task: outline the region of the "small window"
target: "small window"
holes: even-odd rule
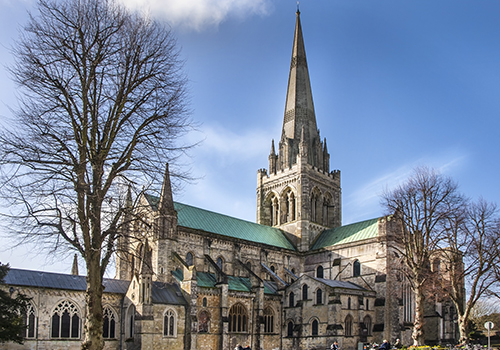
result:
[[[36,321],[35,310],[34,306],[30,301],[27,306],[26,313],[23,317],[24,323],[26,327],[26,330],[25,337],[29,339],[30,338],[35,338],[36,334]]]
[[[345,336],[352,336],[352,328],[353,320],[351,315],[348,315],[345,319]]]
[[[311,335],[313,336],[317,336],[318,335],[318,331],[319,325],[317,320],[314,320],[312,323],[311,331]]]
[[[361,266],[359,260],[355,260],[353,264],[353,276],[356,277],[361,275]]]
[[[72,302],[68,301],[61,301],[58,305],[53,312],[51,322],[51,338],[80,338],[80,319],[77,308]]]
[[[127,328],[126,332],[127,338],[132,338],[134,337],[134,333],[135,313],[135,309],[134,305],[131,305],[127,311],[127,319],[126,317],[127,323]]]
[[[366,310],[369,310],[369,299],[366,299]]]
[[[205,296],[202,300],[202,303],[203,307],[207,307],[207,299]]]
[[[164,314],[164,326],[163,335],[166,337],[175,337],[176,335],[176,315],[173,310],[167,310]]]
[[[323,266],[319,265],[317,268],[316,273],[316,277],[319,278],[324,278],[324,270]]]
[[[108,307],[105,307],[103,311],[103,338],[108,339],[114,339],[115,337],[116,326],[117,318],[116,314]]]
[[[193,254],[190,252],[189,251],[186,255],[186,259],[185,261],[188,266],[192,266],[193,264]]]
[[[292,292],[290,292],[289,297],[289,307],[293,307],[295,306],[294,299],[294,293]]]
[[[275,267],[273,264],[270,268],[273,273],[275,273]]]
[[[289,323],[288,321],[287,330],[287,336],[289,337],[293,337],[293,333],[294,325],[292,321],[290,321]]]
[[[372,324],[370,316],[366,315],[363,320],[364,328],[365,330],[366,328],[366,334],[367,336],[371,336]]]
[[[304,284],[302,288],[302,300],[307,300],[308,298],[308,285],[306,284]]]
[[[264,311],[264,333],[273,333],[274,331],[274,313],[272,309],[268,307]]]
[[[351,299],[349,296],[348,299],[347,309],[351,309]]]
[[[322,290],[320,289],[319,288],[316,292],[316,304],[318,305],[323,304],[322,295]]]

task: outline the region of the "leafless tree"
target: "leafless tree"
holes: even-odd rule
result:
[[[495,275],[496,270],[500,257],[500,224],[497,206],[480,198],[477,202],[470,203],[463,212],[463,216],[450,217],[446,232],[445,240],[447,247],[442,250],[445,263],[443,273],[449,282],[445,288],[456,307],[458,315],[458,321],[461,343],[468,341],[469,325],[474,309],[477,313],[477,304],[480,298],[491,295],[498,287],[499,282]]]
[[[424,308],[426,297],[426,288],[432,276],[431,263],[434,254],[438,251],[440,240],[444,237],[447,220],[458,212],[464,202],[463,197],[458,193],[457,186],[451,179],[440,174],[435,171],[425,167],[420,167],[415,169],[407,181],[393,189],[384,193],[382,197],[382,203],[388,213],[395,213],[397,219],[401,221],[402,231],[399,241],[393,247],[401,257],[404,267],[402,271],[413,289],[415,296],[415,317],[412,337],[415,345],[422,345],[425,339],[424,334]]]
[[[122,221],[127,185],[134,183],[155,183],[162,178],[165,163],[174,161],[187,148],[178,140],[192,126],[187,108],[186,83],[176,43],[170,31],[158,22],[129,12],[112,0],[38,0],[38,14],[31,16],[13,50],[16,61],[10,72],[20,89],[20,103],[13,120],[5,124],[0,133],[1,190],[10,207],[9,215],[17,220],[12,229],[30,238],[50,239],[54,246],[68,246],[78,251],[84,259],[87,271],[85,337],[81,349],[103,349],[102,314],[103,275],[114,252]]]

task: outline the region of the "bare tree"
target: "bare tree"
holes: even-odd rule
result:
[[[14,119],[0,130],[0,158],[3,198],[8,200],[11,211],[7,214],[18,220],[12,228],[28,238],[49,239],[55,247],[64,246],[77,250],[84,259],[87,273],[85,336],[81,349],[102,349],[104,344],[102,337],[102,312],[103,276],[114,251],[123,212],[127,185],[137,182],[151,184],[161,179],[165,163],[174,161],[186,148],[177,141],[191,125],[186,105],[186,82],[176,43],[170,31],[158,22],[130,13],[113,0],[38,0],[38,15],[32,15],[13,50],[16,60],[11,72],[22,96]]]
[[[468,341],[469,325],[473,311],[477,312],[478,301],[483,297],[490,295],[494,292],[499,282],[495,275],[496,268],[500,258],[500,225],[498,211],[495,205],[480,198],[478,201],[468,205],[462,216],[450,217],[446,234],[445,241],[448,246],[442,250],[446,269],[442,272],[448,275],[449,283],[444,287],[455,304],[457,310],[461,344]]]
[[[452,180],[426,167],[415,168],[407,181],[390,191],[386,191],[382,197],[382,204],[389,213],[395,213],[396,217],[402,223],[402,231],[399,242],[393,247],[401,257],[404,267],[402,271],[413,289],[415,296],[415,317],[412,336],[415,345],[422,345],[425,339],[424,334],[424,307],[426,299],[426,288],[432,277],[431,263],[433,256],[438,250],[440,240],[444,237],[447,220],[458,212],[464,201],[463,197],[458,193],[457,186]]]

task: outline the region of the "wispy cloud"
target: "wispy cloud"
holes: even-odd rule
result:
[[[344,208],[346,213],[344,223],[345,224],[382,215],[382,209],[380,206],[380,197],[385,190],[390,190],[405,181],[416,167],[424,165],[434,169],[443,174],[453,177],[453,173],[463,165],[467,158],[467,155],[461,154],[444,152],[444,154],[428,155],[416,160],[409,161],[395,169],[390,169],[386,172],[375,177],[360,186],[351,194],[346,197],[344,204]]]
[[[267,14],[271,6],[271,0],[120,0],[124,5],[133,10],[145,12],[151,16],[166,19],[173,27],[181,27],[200,31],[208,27],[216,27],[229,17],[233,16],[241,18],[254,15],[263,15]]]

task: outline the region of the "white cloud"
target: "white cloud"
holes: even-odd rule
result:
[[[124,5],[133,10],[144,12],[154,17],[166,19],[171,26],[198,30],[199,31],[207,27],[216,27],[230,16],[243,17],[254,15],[263,15],[267,14],[271,4],[270,0],[120,0]]]

